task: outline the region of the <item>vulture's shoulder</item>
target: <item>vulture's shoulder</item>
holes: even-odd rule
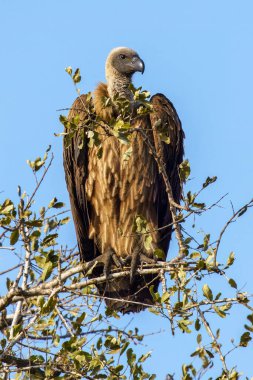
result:
[[[108,91],[107,84],[103,83],[99,83],[95,90],[93,94],[93,101],[96,114],[103,120],[107,122],[109,122],[114,115],[115,111],[113,107],[110,105],[106,105],[106,102],[109,97]]]
[[[82,94],[75,99],[74,103],[73,103],[68,115],[68,119],[70,120],[77,115],[79,115],[80,121],[84,121],[83,120],[87,112],[88,98],[88,94]]]
[[[159,92],[151,97],[150,101],[153,107],[154,112],[150,114],[151,118],[151,122],[153,125],[156,121],[160,120],[162,126],[167,126],[169,134],[173,134],[169,137],[173,138],[174,137],[179,140],[177,142],[181,145],[183,145],[183,140],[185,136],[180,119],[174,106],[172,102],[164,95]],[[182,150],[181,155],[184,154]]]
[[[172,186],[174,198],[178,203],[180,200],[182,190],[180,180],[178,173],[178,167],[183,160],[184,150],[184,137],[185,137],[179,117],[173,104],[167,97],[162,94],[158,93],[151,98],[151,103],[153,107],[153,111],[150,115],[151,124],[153,129],[156,148],[161,155],[166,166],[166,170]],[[160,141],[161,133],[164,138],[168,139],[168,143],[163,142]]]
[[[163,121],[163,119],[168,119],[164,121],[169,121],[174,123],[177,128],[183,132],[181,122],[178,115],[176,110],[172,102],[164,95],[160,93],[154,94],[151,98],[150,102],[152,103],[155,113],[163,117],[161,121]],[[184,133],[183,136],[184,138]]]

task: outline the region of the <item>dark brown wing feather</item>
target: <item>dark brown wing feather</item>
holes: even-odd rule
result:
[[[84,135],[84,141],[83,146],[80,150],[80,136],[77,132],[72,139],[69,146],[66,146],[67,141],[66,137],[64,140],[63,161],[66,181],[70,199],[71,209],[73,217],[80,254],[83,261],[89,261],[95,258],[99,254],[93,240],[89,239],[89,209],[90,205],[87,201],[86,196],[85,185],[88,174],[88,152],[87,141]],[[87,114],[85,110],[86,102],[86,95],[82,95],[75,100],[69,113],[68,118],[70,120],[78,114],[80,123],[84,123]]]
[[[150,114],[151,123],[154,135],[154,140],[157,153],[160,154],[166,166],[166,170],[172,189],[175,202],[180,203],[181,193],[181,184],[179,176],[179,166],[183,160],[184,150],[183,146],[184,134],[182,127],[181,122],[173,105],[163,94],[156,94],[150,99],[153,106],[154,112]],[[157,207],[158,211],[158,227],[160,228],[171,223],[171,214],[169,209],[168,198],[166,193],[163,179],[161,175],[159,177],[159,194]],[[167,254],[171,235],[172,228],[166,229],[167,228],[161,230],[161,247]],[[170,143],[168,144],[162,141],[159,135],[159,130],[165,131],[165,135],[170,138]],[[158,120],[160,125],[157,129],[155,125]]]

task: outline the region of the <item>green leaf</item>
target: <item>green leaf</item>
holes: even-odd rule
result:
[[[199,319],[197,318],[195,322],[195,327],[196,331],[199,331],[201,327]]]
[[[138,361],[138,362],[142,362],[146,361],[147,358],[151,357],[152,351],[150,351],[140,357]]]
[[[244,206],[240,212],[239,211],[238,217],[242,216],[247,210],[248,208],[246,205],[245,208]]]
[[[241,336],[239,345],[242,347],[247,347],[249,342],[252,340],[251,335],[250,337],[250,332],[246,332]]]
[[[158,258],[162,260],[165,260],[165,254],[163,250],[159,248],[156,248],[154,251],[154,255]]]
[[[248,314],[247,318],[251,323],[253,326],[253,313],[249,315]]]
[[[195,203],[195,202],[191,205],[194,207],[200,209],[204,209],[206,205],[204,204],[206,203]]]
[[[177,322],[178,326],[182,331],[187,333],[191,333],[191,330],[187,327],[192,324],[192,321],[190,321],[186,319],[182,319],[178,321]]]
[[[235,258],[235,256],[234,252],[231,252],[227,260],[227,266],[231,266],[234,262]]]
[[[55,245],[55,240],[58,236],[58,234],[56,233],[54,234],[50,234],[46,236],[43,240],[41,244],[41,246],[45,247],[45,246],[47,247],[51,245]]]
[[[152,240],[153,240],[151,235],[146,235],[144,238],[144,246],[146,250],[150,250],[152,246]]]
[[[237,285],[234,279],[230,278],[228,282],[229,282],[230,286],[236,289],[237,289]]]
[[[35,256],[35,260],[38,266],[43,269],[45,265],[46,259],[45,257],[41,256]]]
[[[33,251],[38,251],[39,247],[39,244],[38,239],[32,239],[31,248]]]
[[[66,128],[66,124],[69,123],[68,118],[66,116],[62,115],[59,116],[59,120]]]
[[[184,160],[179,166],[179,172],[180,178],[182,182],[186,182],[186,180],[187,180],[189,176],[191,171],[190,169],[190,165],[188,160]]]
[[[167,133],[159,133],[159,134],[161,141],[165,142],[166,144],[170,144],[171,142],[171,141],[170,137],[165,134]]]
[[[57,202],[51,207],[58,209],[63,207],[66,205],[62,202]]]
[[[201,257],[201,254],[198,252],[192,252],[189,257],[192,259],[197,259]]]
[[[72,78],[75,84],[79,83],[81,80],[80,70],[78,67],[75,71],[75,72]]]
[[[64,218],[61,220],[60,221],[61,226],[62,225],[66,224],[70,221],[70,217],[66,217]]]
[[[57,298],[53,297],[50,297],[47,301],[43,306],[42,311],[43,314],[47,314],[54,310],[55,307],[57,303]]]
[[[154,285],[151,285],[149,288],[150,293],[154,301],[155,302],[156,302],[160,300],[160,296],[158,292],[154,292]],[[152,311],[151,309],[148,310]]]
[[[45,264],[43,272],[41,276],[42,281],[43,281],[47,280],[50,276],[52,272],[53,268],[53,263],[49,261]]]
[[[19,238],[19,231],[20,230],[16,229],[13,231],[12,232],[10,236],[10,243],[11,245],[15,245]]]
[[[41,234],[40,230],[35,230],[31,233],[30,238],[31,239],[36,239],[40,237],[41,235]]]
[[[212,352],[206,349],[206,352],[211,359],[215,357],[214,356]]]
[[[72,68],[73,67],[69,66],[65,68],[65,70],[71,77],[72,73]]]
[[[135,353],[134,353],[132,348],[129,348],[127,351],[127,362],[130,367],[132,367],[132,366],[135,362],[136,361],[136,357]]]
[[[207,177],[206,181],[204,182],[202,186],[204,187],[202,188],[204,188],[215,182],[217,180],[217,176],[213,176],[215,177]]]
[[[253,333],[253,327],[249,326],[245,324],[244,326],[246,330],[247,330]]]
[[[8,199],[2,204],[4,205],[0,206],[0,214],[7,215],[11,213],[12,210],[13,212],[14,207],[13,203],[9,200]]]
[[[217,313],[217,316],[218,314],[221,318],[225,318],[226,317],[226,313],[222,310],[221,309],[221,308],[216,307],[218,306],[213,306],[214,311]]]
[[[162,294],[161,301],[163,303],[167,301],[170,297],[170,293],[168,292],[166,292]]]
[[[207,284],[205,284],[202,288],[203,293],[205,297],[209,300],[213,300],[213,295],[211,290]]]
[[[128,148],[123,155],[123,161],[128,161],[130,158],[132,154],[133,148],[132,150],[132,146]]]
[[[15,337],[23,328],[22,324],[16,324],[18,325],[14,325],[13,328],[13,337]]]
[[[208,249],[210,241],[210,234],[206,234],[204,238],[203,245],[203,250],[206,251]]]
[[[146,224],[147,224],[145,220],[140,216],[137,216],[135,220],[136,227],[136,231],[139,233],[147,231],[146,230]]]
[[[25,222],[26,226],[31,227],[41,227],[43,224],[44,223],[40,220],[33,220],[31,221],[27,221]]]
[[[55,203],[57,202],[57,198],[55,197],[49,202],[48,207],[48,208],[52,208]]]
[[[11,287],[13,283],[8,277],[6,280],[6,286],[8,290],[10,290],[10,286]]]

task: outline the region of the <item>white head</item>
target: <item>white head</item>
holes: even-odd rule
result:
[[[105,69],[106,71],[106,78],[108,82],[112,79],[112,76],[118,76],[127,77],[131,79],[132,75],[136,72],[144,73],[145,66],[143,60],[139,57],[138,53],[131,49],[126,47],[117,47],[112,50],[107,57]]]

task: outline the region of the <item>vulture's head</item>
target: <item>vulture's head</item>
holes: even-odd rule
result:
[[[131,49],[126,47],[119,47],[113,49],[109,54],[106,61],[106,76],[107,80],[114,76],[131,77],[135,72],[139,72],[143,73],[145,68],[143,60],[139,57],[138,53]]]

